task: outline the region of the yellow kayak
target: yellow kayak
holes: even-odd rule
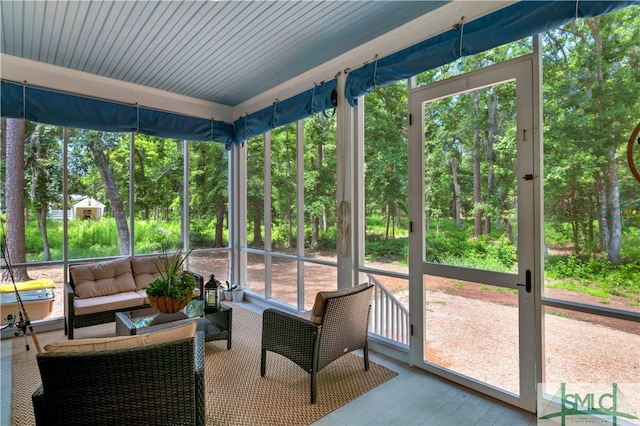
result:
[[[54,282],[50,279],[43,278],[39,279],[33,280],[16,283],[16,286],[19,292],[20,291],[39,290],[49,288],[54,288]],[[0,293],[15,292],[13,283],[4,283],[0,285]]]

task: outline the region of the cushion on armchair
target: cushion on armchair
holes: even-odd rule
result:
[[[349,288],[332,291],[322,291],[317,293],[315,301],[312,309],[308,318],[312,321],[318,324],[321,323],[325,305],[327,299],[343,296],[357,292],[361,290],[369,285],[368,283],[364,283],[357,286]]]
[[[75,340],[66,340],[49,343],[44,348],[46,352],[64,353],[75,352],[87,352],[131,348],[174,341],[189,338],[195,337],[197,324],[194,320],[186,324],[142,335],[110,337],[104,338],[91,338]]]

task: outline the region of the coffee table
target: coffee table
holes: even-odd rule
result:
[[[141,309],[116,313],[115,319],[117,336],[144,334],[176,326],[191,321],[197,321],[197,330],[204,332],[205,341],[227,340],[227,349],[231,349],[232,323],[232,308],[223,304],[219,310],[215,311],[205,309],[203,300],[192,300],[183,310],[173,314],[163,314],[152,308]]]

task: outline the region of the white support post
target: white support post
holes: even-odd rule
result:
[[[342,73],[337,76],[338,85],[337,128],[337,197],[336,201],[337,241],[337,285],[339,289],[352,287],[354,283],[354,267],[355,263],[354,250],[354,231],[353,226],[355,222],[354,190],[353,167],[354,163],[355,130],[355,113],[346,100],[344,94],[346,75]]]
[[[245,275],[247,263],[246,252],[240,250],[246,246],[246,146],[241,146],[233,145],[229,153],[230,157],[228,173],[229,179],[229,212],[230,222],[229,227],[230,235],[231,255],[229,261],[229,281],[235,283],[240,283],[245,287],[246,279]]]
[[[361,98],[354,110],[355,123],[354,126],[354,134],[355,148],[353,165],[351,174],[356,190],[353,198],[355,207],[353,214],[354,220],[351,228],[354,235],[353,258],[356,263],[353,266],[353,274],[354,284],[360,284],[366,282],[366,274],[359,272],[359,267],[365,263],[365,229],[366,221],[365,206],[364,151],[364,121],[365,113],[364,98]]]
[[[264,241],[264,252],[269,254],[272,250],[272,215],[271,190],[272,186],[271,159],[271,149],[272,141],[271,132],[264,133],[264,157],[263,161],[264,191],[264,199],[263,203],[264,209],[264,226],[265,230]],[[272,255],[264,255],[264,277],[265,283],[264,292],[265,298],[270,299],[272,296]]]
[[[135,132],[130,132],[129,161],[130,166],[129,173],[129,249],[129,255],[135,255],[135,183]]]
[[[297,205],[296,228],[297,239],[296,240],[296,251],[298,258],[302,257],[305,253],[304,248],[304,192],[304,175],[305,171],[304,164],[304,120],[297,121],[296,158],[296,201]],[[305,262],[299,259],[297,260],[297,304],[298,310],[305,311],[305,293],[304,268]]]
[[[183,140],[183,191],[182,214],[182,227],[183,249],[184,253],[190,250],[190,214],[189,179],[190,158],[189,147],[189,143],[187,140]],[[189,259],[187,258],[186,262],[188,266]]]

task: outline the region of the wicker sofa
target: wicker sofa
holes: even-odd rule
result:
[[[150,307],[144,288],[164,270],[164,258],[158,254],[153,256],[127,257],[98,262],[69,265],[69,280],[65,285],[65,332],[70,340],[74,338],[74,328],[83,327],[115,321],[115,313]],[[194,296],[198,297],[203,294],[204,279],[201,275],[191,272],[196,279],[197,287],[194,291]]]
[[[184,326],[144,335],[102,339],[63,340],[55,351],[49,352],[52,348],[45,345],[47,351],[36,355],[42,383],[31,396],[37,425],[143,425],[205,425],[204,360],[204,337],[202,332],[195,332],[195,322]],[[83,344],[87,341],[87,349],[75,350],[64,344],[75,342]],[[119,346],[126,346],[121,343],[143,339],[132,347],[109,347],[114,340]]]
[[[373,286],[366,283],[351,288],[317,293],[313,309],[307,313],[308,318],[289,314],[275,309],[268,309],[263,312],[262,346],[261,353],[261,376],[265,377],[266,369],[267,351],[277,353],[288,358],[310,374],[310,403],[316,403],[317,374],[325,367],[344,355],[358,349],[363,349],[364,365],[365,372],[369,370],[368,346],[368,323]]]

